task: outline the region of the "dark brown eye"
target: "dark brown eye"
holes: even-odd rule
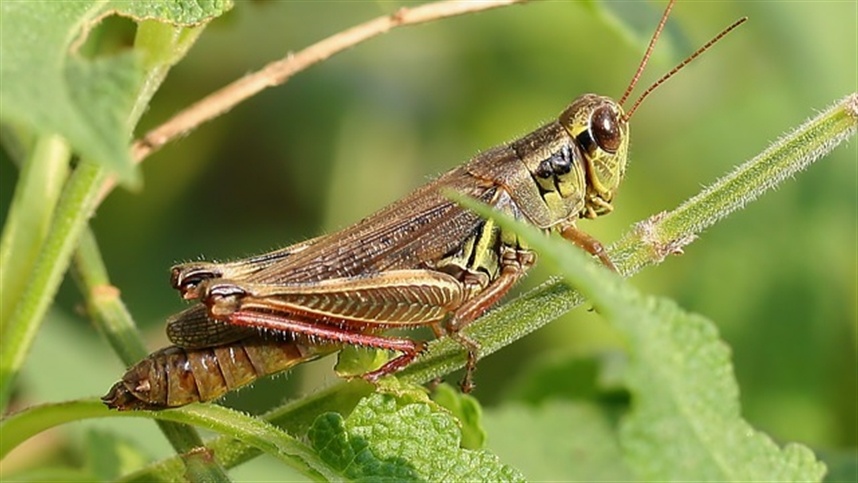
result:
[[[619,122],[614,112],[608,107],[601,107],[596,109],[591,118],[590,130],[592,138],[601,149],[611,154],[616,153],[621,144],[621,136],[619,126]]]

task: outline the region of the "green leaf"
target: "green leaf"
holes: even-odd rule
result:
[[[171,65],[180,59],[202,29],[160,28],[155,20],[144,21],[134,52],[88,60],[79,56],[77,50],[94,24],[110,13],[125,14],[139,5],[134,2],[7,2],[0,4],[3,25],[0,29],[0,83],[0,120],[21,131],[32,130],[43,140],[59,134],[82,159],[65,184],[52,216],[52,207],[33,212],[32,204],[22,202],[38,193],[37,181],[51,178],[40,169],[57,169],[65,160],[56,152],[50,160],[35,161],[37,165],[22,168],[23,177],[38,176],[18,190],[4,230],[0,258],[18,260],[19,270],[10,272],[3,279],[14,291],[4,295],[0,326],[3,335],[0,362],[0,408],[5,408],[13,387],[13,381],[24,360],[43,316],[54,296],[83,227],[95,209],[99,189],[112,169],[130,183],[135,179],[127,146],[130,130]],[[47,233],[35,238],[21,235],[27,231],[19,226],[36,214],[36,226],[51,223]],[[38,257],[21,248],[30,246],[28,242],[40,245]],[[58,190],[39,200],[49,203]],[[11,305],[7,299],[21,292]]]
[[[373,394],[360,402],[350,416],[344,420],[338,413],[329,413],[319,416],[308,434],[312,447],[320,453],[320,457],[349,480],[372,481],[523,481],[523,477],[514,469],[501,463],[495,455],[483,450],[467,450],[460,447],[461,434],[455,419],[446,412],[426,403],[403,402],[388,394]]]
[[[19,178],[0,238],[0,265],[3,269],[0,273],[0,284],[3,288],[0,298],[0,332],[5,331],[5,325],[11,316],[32,274],[32,269],[38,258],[41,246],[50,228],[55,206],[67,178],[69,162],[71,154],[67,144],[60,136],[40,136],[34,144],[26,160],[22,160]]]
[[[144,1],[120,2],[116,1],[108,2],[105,8],[106,12],[112,10],[119,15],[128,16],[138,21],[151,19],[165,21],[177,26],[195,26],[218,17],[230,9],[234,3],[230,0],[185,0],[181,1],[159,2]]]
[[[522,471],[528,481],[631,481],[635,479],[634,474],[624,462],[612,414],[592,404],[553,400],[534,406],[517,403],[505,404],[497,408],[486,409],[484,420],[489,435],[487,447],[504,461]],[[523,444],[524,435],[540,435],[526,438],[527,443]]]
[[[125,182],[135,182],[136,176],[127,146],[132,128],[129,117],[145,74],[137,56],[129,53],[89,60],[79,55],[78,48],[92,27],[105,16],[113,13],[139,19],[154,18],[173,24],[196,24],[221,13],[230,4],[219,1],[187,1],[137,2],[120,1],[4,2],[0,5],[0,15],[4,19],[0,34],[0,102],[4,106],[0,118],[3,122],[25,125],[42,134],[58,133],[68,140],[74,151],[120,175]]]
[[[621,431],[624,447],[633,465],[647,478],[728,480],[733,481],[819,481],[824,473],[824,465],[816,460],[812,452],[803,446],[790,444],[781,449],[765,434],[755,430],[741,418],[737,386],[729,356],[729,348],[717,338],[717,330],[711,322],[698,315],[685,313],[671,301],[621,294],[629,305],[621,309],[624,315],[616,318],[616,323],[632,342],[632,354],[626,381],[635,398],[634,410],[624,422]]]
[[[308,436],[323,460],[350,480],[403,481],[423,481],[416,472],[407,462],[396,457],[387,460],[377,458],[369,448],[370,444],[365,438],[348,434],[344,419],[337,413],[326,413],[317,419]]]
[[[462,447],[469,449],[479,449],[484,447],[486,433],[482,423],[482,409],[477,399],[470,395],[462,393],[448,384],[439,384],[432,395],[433,400],[438,404],[451,412],[458,420],[462,427]]]
[[[546,237],[540,230],[495,212],[470,200],[462,200],[463,204],[485,216],[491,216],[505,229],[514,231],[563,275],[567,283],[577,288],[629,341],[630,357],[624,380],[633,397],[633,409],[621,425],[620,440],[629,465],[643,478],[650,480],[785,481],[820,481],[826,469],[807,448],[792,443],[781,449],[767,435],[755,430],[741,418],[738,397],[738,389],[726,345],[718,339],[716,327],[702,316],[685,313],[671,301],[642,295],[624,281],[558,236]]]

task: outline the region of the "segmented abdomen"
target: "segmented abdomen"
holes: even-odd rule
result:
[[[117,382],[101,400],[109,407],[120,410],[143,409],[159,409],[182,406],[191,403],[216,399],[228,392],[248,384],[262,377],[284,371],[300,363],[308,361],[335,350],[337,346],[323,345],[319,346],[302,344],[293,340],[281,341],[252,338],[212,348],[188,349],[172,346],[154,352],[127,370],[121,381]]]

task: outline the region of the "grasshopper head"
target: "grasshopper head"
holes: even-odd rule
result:
[[[586,94],[575,99],[559,117],[559,122],[574,140],[583,156],[583,162],[586,179],[585,207],[582,216],[592,218],[609,212],[613,209],[611,201],[625,173],[628,149],[628,123],[620,106],[617,102],[609,98],[592,94]]]

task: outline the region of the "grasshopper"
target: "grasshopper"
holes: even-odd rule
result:
[[[190,352],[221,345],[234,345],[268,334],[284,336],[298,352],[288,362],[303,361],[325,351],[314,346],[358,345],[398,352],[398,356],[362,376],[371,383],[403,369],[425,349],[424,341],[384,334],[384,330],[430,327],[436,336],[451,335],[467,350],[468,358],[462,389],[469,392],[480,346],[459,331],[499,301],[536,261],[536,255],[513,234],[451,201],[444,193],[453,189],[548,232],[554,230],[616,271],[600,242],[575,226],[578,219],[593,219],[613,211],[612,201],[627,169],[630,118],[644,99],[658,86],[745,20],[735,22],[645,90],[626,113],[622,106],[638,81],[675,1],[670,1],[630,84],[619,101],[589,93],[576,98],[555,120],[516,140],[484,152],[405,197],[348,228],[266,254],[228,263],[196,262],[172,266],[171,283],[184,299],[202,302],[170,319],[167,330],[171,342]],[[137,375],[126,375],[124,389],[151,386]],[[143,361],[165,356],[162,351]],[[144,374],[135,367],[129,373]]]

